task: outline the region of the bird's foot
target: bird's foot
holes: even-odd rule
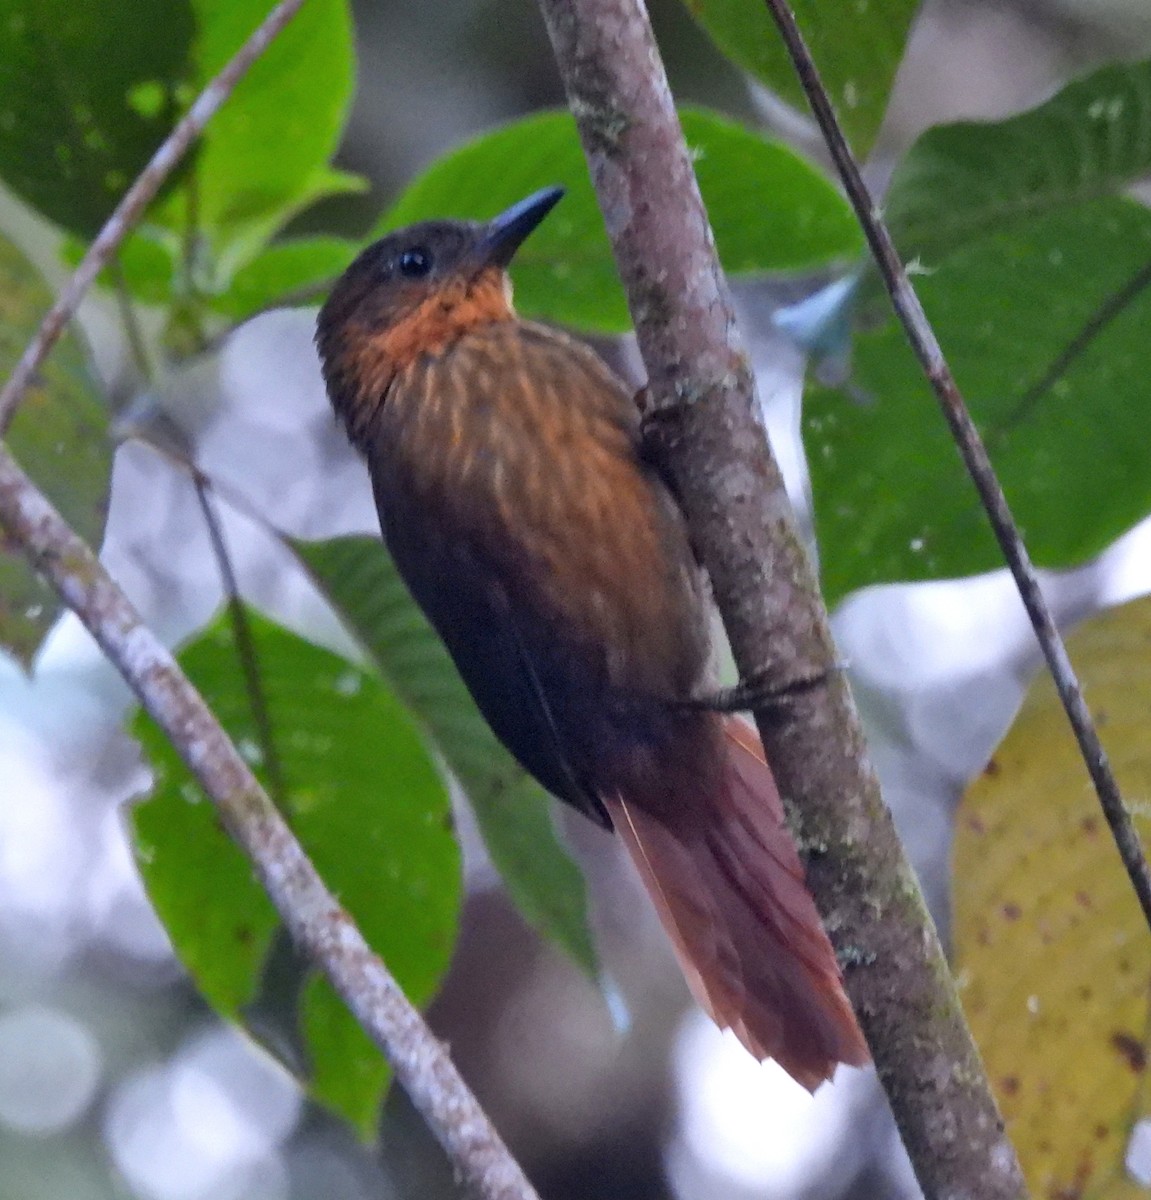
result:
[[[634,393],[633,401],[640,415],[640,440],[646,451],[658,453],[670,435],[681,422],[690,405],[685,400],[664,398],[657,404],[649,384],[645,384]]]
[[[724,713],[755,712],[786,707],[795,698],[827,684],[834,677],[847,669],[846,662],[835,662],[830,667],[791,679],[781,681],[774,677],[770,678],[763,672],[757,673],[734,686],[679,702],[681,707],[694,710]]]

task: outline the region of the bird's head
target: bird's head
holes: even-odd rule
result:
[[[347,407],[364,399],[381,397],[396,374],[420,356],[440,354],[475,325],[512,318],[511,287],[506,270],[519,247],[563,195],[563,188],[553,187],[535,193],[486,223],[444,220],[423,222],[393,232],[362,251],[336,283],[318,316],[316,340],[331,400],[346,421],[351,415]]]

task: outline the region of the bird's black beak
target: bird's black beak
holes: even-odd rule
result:
[[[480,254],[485,264],[506,268],[523,242],[565,194],[562,187],[555,186],[543,189],[515,204],[490,222],[480,244]]]

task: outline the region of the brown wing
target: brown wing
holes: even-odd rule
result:
[[[471,332],[452,352],[414,364],[390,389],[373,446],[377,502],[386,539],[409,587],[447,645],[470,691],[498,736],[548,789],[604,823],[598,796],[612,760],[638,732],[652,699],[684,697],[694,691],[707,659],[706,625],[697,574],[680,513],[661,482],[639,459],[638,418],[631,395],[587,348],[542,327],[506,323]]]

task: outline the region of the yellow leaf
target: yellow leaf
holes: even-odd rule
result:
[[[1088,1196],[1112,1199],[1151,1195],[1128,1175],[1124,1162],[1131,1128],[1148,1113],[1147,1072],[1151,938],[1047,673],[1033,684],[1014,726],[964,800],[958,816],[954,852],[954,929],[957,970],[966,1009],[1034,1196],[1070,1200]],[[1151,830],[1151,600],[1139,600],[1088,622],[1069,639],[1069,649],[1128,805],[1145,842]]]

